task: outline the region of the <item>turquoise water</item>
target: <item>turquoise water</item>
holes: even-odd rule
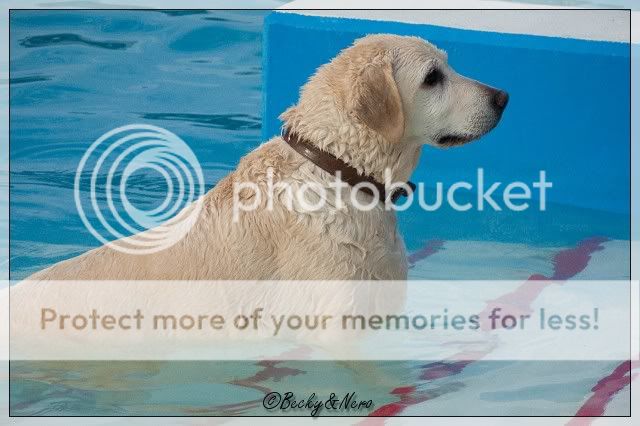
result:
[[[207,190],[233,168],[241,156],[259,143],[261,96],[261,31],[264,12],[240,12],[208,13],[204,11],[170,12],[54,12],[13,12],[11,16],[11,272],[11,279],[19,279],[54,262],[83,252],[100,244],[87,231],[76,211],[73,201],[73,180],[78,162],[90,144],[107,131],[126,124],[143,123],[160,126],[180,136],[196,154],[203,169]],[[131,195],[133,203],[143,207],[159,202],[165,196],[166,184],[160,175],[137,174],[136,191]]]
[[[213,12],[55,11],[43,12],[13,11],[11,15],[11,206],[11,278],[19,280],[30,273],[99,245],[82,224],[73,201],[73,181],[76,167],[86,148],[99,136],[116,127],[132,123],[154,124],[176,133],[192,147],[203,168],[207,189],[234,168],[240,157],[260,144],[262,36],[263,12]],[[245,363],[222,362],[54,363],[11,362],[11,413],[15,415],[182,415],[267,414],[260,403],[266,389],[320,394],[356,392],[380,407],[399,400],[388,384],[372,383],[341,363],[317,362]],[[410,251],[418,253],[430,241],[441,240],[432,257],[415,256],[412,278],[500,278],[521,279],[552,269],[554,253],[595,235],[623,242],[628,234],[628,215],[553,205],[553,216],[505,213],[478,215],[472,220],[447,211],[427,215],[413,210],[400,214],[400,224]],[[616,363],[477,362],[439,378],[420,379],[425,362],[380,363],[376,366],[397,383],[416,384],[418,399],[404,414],[574,415],[594,385],[616,367]],[[147,207],[162,201],[166,187],[159,175],[138,175],[132,202]],[[619,273],[610,279],[626,278],[629,261],[623,248],[608,259]],[[505,237],[499,241],[490,240],[493,234]],[[629,407],[619,403],[620,415]]]

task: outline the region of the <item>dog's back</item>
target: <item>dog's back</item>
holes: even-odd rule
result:
[[[361,212],[349,204],[347,196],[342,210],[328,206],[316,211],[306,211],[294,202],[292,209],[284,198],[269,193],[269,173],[274,187],[282,183],[296,189],[313,179],[328,187],[330,176],[304,160],[277,137],[250,153],[240,161],[238,168],[223,179],[203,197],[201,215],[186,236],[170,248],[153,254],[134,254],[124,253],[106,245],[33,274],[28,280],[233,280],[257,280],[295,279],[310,280],[378,279],[406,279],[406,262],[403,242],[396,231],[395,214],[378,207],[373,211]],[[234,219],[234,202],[248,203],[257,195],[251,190],[238,190],[234,198],[234,187],[242,182],[254,182],[259,189],[261,202],[252,211],[239,211]],[[129,238],[144,238],[144,233]]]

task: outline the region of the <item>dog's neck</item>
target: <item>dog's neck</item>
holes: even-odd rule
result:
[[[292,129],[309,143],[341,160],[358,170],[360,174],[371,177],[384,184],[386,179],[390,179],[391,183],[408,181],[411,175],[417,166],[421,150],[421,145],[415,143],[402,141],[395,144],[388,143],[381,136],[374,132],[365,130],[355,131],[351,128],[330,127],[322,129],[317,126],[310,128],[303,126],[296,126]]]
[[[409,192],[416,188],[412,182],[407,182],[406,186],[398,187],[393,184],[400,183],[392,180],[389,172],[386,173],[386,182],[381,182],[370,176],[359,173],[357,169],[353,167],[329,153],[320,149],[315,145],[301,138],[296,134],[283,129],[282,138],[287,144],[302,156],[320,168],[334,176],[339,176],[340,179],[363,192],[371,196],[377,197],[381,201],[385,203],[390,200],[393,204],[402,196],[408,196]]]

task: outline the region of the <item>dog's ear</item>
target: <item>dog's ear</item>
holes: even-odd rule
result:
[[[352,96],[349,102],[348,109],[355,118],[370,128],[378,132],[390,143],[397,143],[403,137],[405,122],[402,103],[399,91],[394,78],[390,58],[382,56],[364,66],[353,80],[354,85],[351,89]]]

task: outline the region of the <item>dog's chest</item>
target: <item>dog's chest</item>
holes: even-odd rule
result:
[[[394,211],[355,211],[341,221],[336,221],[332,230],[337,242],[335,248],[341,252],[340,257],[348,264],[355,266],[353,279],[371,279],[402,280],[406,279],[408,266],[404,241],[397,228],[397,220]]]
[[[284,226],[291,240],[285,241],[286,265],[282,265],[285,274],[291,272],[292,264],[297,265],[304,264],[305,273],[295,273],[296,277],[303,277],[307,279],[366,280],[406,280],[408,268],[404,242],[397,228],[396,212],[380,203],[370,208],[362,207],[370,205],[372,201],[370,195],[357,192],[352,199],[351,187],[337,194],[330,185],[331,181],[328,177],[316,174],[315,169],[302,167],[286,181],[296,189],[310,182],[318,183],[325,188],[323,197],[311,198],[311,203],[323,200],[322,208],[308,212],[303,205],[294,202],[292,211],[287,209],[284,204],[279,204],[283,211],[288,211],[292,220],[292,226]]]

